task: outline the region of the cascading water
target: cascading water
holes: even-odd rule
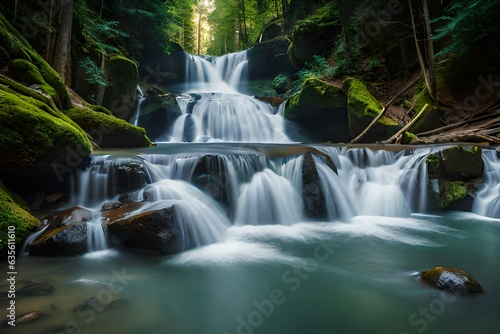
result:
[[[158,142],[208,142],[214,141],[239,142],[287,143],[291,141],[285,133],[283,113],[278,108],[243,93],[247,72],[247,52],[243,51],[218,57],[210,58],[186,54],[186,88],[176,99],[181,112],[172,123],[165,124],[164,133],[159,138],[151,138]]]
[[[495,218],[500,218],[500,160],[498,157],[497,151],[491,150],[483,152],[483,160],[484,164],[483,171],[483,181],[476,195],[473,205],[472,212],[485,216]]]

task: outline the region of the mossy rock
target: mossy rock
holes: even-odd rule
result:
[[[31,46],[21,34],[11,26],[7,19],[0,13],[0,40],[4,46],[3,51],[13,60],[22,59],[30,63],[36,67],[44,81],[56,91],[58,99],[58,103],[62,109],[67,109],[72,107],[71,99],[68,90],[58,74]]]
[[[288,50],[289,57],[292,64],[299,67],[312,60],[312,55],[319,55],[326,51],[335,37],[341,30],[338,13],[333,2],[329,2],[316,10],[313,14],[302,20],[297,21],[292,32],[292,42]]]
[[[350,138],[347,129],[347,96],[341,89],[333,85],[314,77],[306,79],[300,91],[287,101],[285,113],[285,117],[296,124],[309,136],[320,141],[345,142]]]
[[[40,225],[39,220],[34,217],[29,213],[29,209],[26,203],[22,198],[11,192],[10,192],[0,180],[0,261],[6,259],[9,250],[8,245],[8,235],[9,227],[12,226],[15,228],[15,249],[17,254],[21,250],[22,244],[25,238],[35,227]]]
[[[47,84],[37,67],[28,61],[23,59],[16,59],[10,63],[8,70],[9,75],[27,86],[38,86],[41,91],[46,94],[50,96],[54,101],[58,102],[58,97],[57,93],[51,86]]]
[[[468,146],[461,145],[459,146],[454,146],[441,151],[440,174],[443,178],[451,181],[460,180],[466,180],[483,176],[483,168],[482,151],[481,147],[476,145]]]
[[[43,102],[15,92],[6,87],[0,87],[0,160],[1,170],[5,172],[16,172],[32,170],[34,172],[48,167],[55,162],[64,162],[69,150],[77,151],[81,156],[88,156],[91,151],[91,144],[83,131],[75,124],[57,110],[52,109]]]
[[[439,289],[458,294],[463,293],[478,293],[483,292],[482,286],[470,275],[461,269],[445,267],[436,267],[423,271],[420,274],[420,278],[425,282]]]
[[[469,188],[475,185],[472,183],[461,181],[450,181],[442,179],[429,179],[429,190],[430,209],[435,210],[449,210],[470,211],[472,207],[473,198],[469,196]]]
[[[133,125],[121,119],[85,108],[73,108],[65,111],[65,114],[82,127],[93,139],[96,144],[102,148],[149,147],[151,143],[144,129]]]
[[[357,79],[349,78],[343,82],[343,88],[347,93],[348,99],[347,103],[348,109],[348,124],[350,136],[353,138],[360,134],[383,109],[382,105],[369,91],[363,82]],[[363,142],[376,142],[386,139],[398,131],[401,127],[398,123],[383,115],[378,121],[363,138]]]
[[[413,133],[417,133],[424,132],[432,130],[436,128],[440,125],[440,119],[441,115],[436,102],[432,100],[425,85],[425,81],[421,81],[416,91],[413,99],[415,100],[414,110],[417,114],[427,103],[428,106],[423,113],[415,123],[415,124],[410,127],[409,131]]]
[[[109,84],[106,88],[102,104],[111,111],[113,115],[121,119],[128,120],[130,119],[134,111],[137,98],[137,86],[139,81],[138,66],[134,61],[122,56],[113,56],[106,62],[106,73]]]

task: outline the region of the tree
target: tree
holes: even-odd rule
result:
[[[73,0],[58,0],[57,4],[58,4],[59,11],[55,13],[51,11],[50,16],[50,22],[53,18],[52,15],[56,15],[56,20],[58,28],[56,32],[54,47],[53,49],[48,48],[49,52],[48,53],[47,59],[50,65],[57,71],[64,83],[69,84],[71,77],[71,43],[73,14]]]
[[[432,35],[430,27],[430,21],[427,4],[427,0],[423,0],[424,21],[425,25],[426,35],[425,41],[426,47],[426,59],[421,51],[419,40],[417,33],[417,29],[412,1],[413,0],[408,0],[415,43],[420,66],[429,95],[433,100],[437,100],[437,92],[435,75],[434,54],[432,39]]]
[[[497,1],[471,0],[453,0],[445,10],[445,14],[432,21],[441,25],[436,31],[436,36],[433,38],[438,41],[446,41],[436,56],[443,56],[451,54],[462,55],[477,48],[480,44],[485,45],[490,44],[490,50],[498,56],[500,56],[499,46],[497,44],[500,38],[500,14]]]

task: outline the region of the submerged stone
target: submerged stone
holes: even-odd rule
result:
[[[425,282],[442,290],[455,293],[476,293],[483,292],[483,288],[474,278],[464,271],[460,269],[447,267],[436,267],[423,271],[420,274],[421,279]]]

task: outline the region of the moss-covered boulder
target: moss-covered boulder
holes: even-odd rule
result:
[[[287,101],[285,113],[285,117],[297,125],[306,137],[310,137],[317,141],[347,142],[350,138],[347,128],[347,98],[345,93],[340,88],[316,78],[309,78],[304,82],[300,91]],[[294,134],[289,132],[288,135],[293,138]]]
[[[24,200],[15,194],[9,191],[0,179],[0,261],[5,260],[7,257],[9,250],[13,250],[9,246],[9,232],[14,232],[15,236],[15,248],[16,254],[20,252],[23,240],[34,228],[40,224],[39,220],[32,216],[29,212],[29,208]]]
[[[0,172],[34,172],[42,170],[57,162],[64,164],[69,151],[76,152],[83,157],[91,153],[91,145],[83,130],[59,111],[40,101],[2,86],[0,92]]]
[[[482,286],[470,275],[461,269],[445,267],[436,267],[423,271],[420,274],[420,278],[425,282],[439,289],[458,294],[463,293],[478,293],[483,292]]]
[[[348,98],[347,104],[348,106],[348,127],[350,136],[353,138],[359,135],[383,109],[382,105],[369,91],[362,81],[352,78],[347,78],[343,84],[343,89],[347,92]],[[386,116],[382,116],[378,121],[368,132],[362,139],[363,142],[377,142],[388,138],[402,127],[396,122]]]
[[[432,100],[428,93],[428,91],[423,80],[422,81],[417,88],[417,89],[413,98],[415,103],[414,109],[417,114],[427,103],[428,106],[423,113],[415,123],[415,124],[410,127],[408,131],[417,134],[421,132],[429,131],[438,127],[440,123],[440,119],[441,115],[436,102]]]
[[[288,58],[287,53],[290,43],[290,41],[281,36],[256,44],[249,49],[247,54],[248,60],[248,80],[271,80],[279,74],[290,74],[294,69]]]
[[[49,226],[34,240],[30,247],[29,252],[30,255],[52,256],[68,256],[84,254],[88,251],[87,240],[87,221],[92,220],[92,212],[86,209],[79,207],[73,207],[63,212],[49,222]]]
[[[26,79],[41,81],[42,87],[44,82],[54,89],[57,95],[57,105],[63,109],[72,108],[72,103],[67,89],[57,72],[37,53],[20,33],[12,27],[6,18],[0,13],[0,44],[5,56],[9,58],[14,64],[11,70],[21,75]],[[33,65],[38,71],[42,78],[38,77],[32,66],[27,65],[27,62]],[[18,58],[25,61],[20,63]],[[46,87],[42,89],[50,90]]]
[[[312,56],[322,54],[329,47],[331,47],[333,39],[337,36],[341,29],[338,12],[333,2],[329,2],[316,10],[313,14],[302,20],[297,21],[292,32],[292,43],[287,51],[292,64],[299,67],[304,65],[308,61],[312,60]]]
[[[151,140],[156,140],[162,137],[166,132],[174,123],[177,118],[182,114],[180,107],[177,103],[175,94],[167,93],[161,95],[148,97],[143,100],[141,104],[137,121],[137,125],[144,128]]]
[[[151,142],[148,138],[144,129],[133,125],[125,121],[112,116],[85,108],[71,108],[64,113],[80,126],[93,138],[94,142],[102,148],[146,147],[150,146]]]
[[[461,145],[446,148],[436,153],[427,156],[426,161],[429,177],[428,186],[430,205],[430,209],[441,210],[443,209],[450,210],[471,211],[477,188],[482,179],[483,170],[482,149],[478,146],[465,146]]]
[[[111,111],[113,115],[121,119],[128,120],[130,119],[136,106],[137,95],[137,86],[139,81],[138,68],[137,63],[123,56],[113,56],[106,62],[106,74],[109,84],[106,88],[102,104]]]

